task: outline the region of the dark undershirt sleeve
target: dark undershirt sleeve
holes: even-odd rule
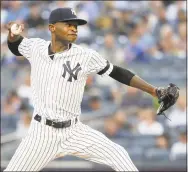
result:
[[[22,35],[16,42],[10,42],[7,40],[8,47],[13,54],[17,56],[23,56],[18,50],[18,46],[19,46],[23,39]]]
[[[114,65],[113,68],[112,72],[109,74],[109,76],[118,81],[121,83],[128,85],[130,85],[130,82],[133,76],[135,76],[135,74],[130,71],[126,69],[124,69],[120,67]]]

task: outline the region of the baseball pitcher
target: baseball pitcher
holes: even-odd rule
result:
[[[93,73],[103,76],[107,75],[120,82],[129,86],[134,87],[150,94],[150,95],[158,98],[160,105],[158,112],[159,115],[175,103],[179,95],[179,91],[177,85],[171,84],[165,88],[158,88],[151,85],[130,71],[117,66],[111,63],[101,56],[95,51],[91,49],[84,48],[73,43],[77,38],[77,26],[86,24],[87,21],[77,18],[76,13],[70,8],[59,8],[52,11],[49,18],[49,29],[51,33],[51,41],[47,41],[39,38],[28,38],[21,36],[24,26],[15,22],[9,22],[8,27],[9,32],[7,44],[12,53],[18,56],[24,56],[30,62],[31,68],[31,83],[34,111],[30,127],[27,135],[22,140],[5,171],[38,171],[42,169],[51,161],[58,157],[69,155],[75,156],[98,163],[105,164],[109,166],[116,171],[138,171],[125,149],[121,146],[109,140],[106,136],[99,132],[82,123],[79,119],[81,112],[81,104],[87,77]]]

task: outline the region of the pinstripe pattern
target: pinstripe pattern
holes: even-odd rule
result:
[[[53,61],[48,55],[48,47],[51,41],[45,41],[41,39],[37,38],[27,39],[25,37],[19,46],[19,50],[21,54],[28,58],[31,64],[31,85],[33,93],[33,102],[35,109],[39,114],[43,114],[46,118],[53,119],[66,120],[70,119],[76,115],[80,115],[81,111],[80,106],[82,99],[87,76],[92,73],[96,73],[100,71],[106,67],[107,61],[99,55],[96,51],[89,49],[83,48],[77,45],[73,44],[71,48],[67,51],[55,54]],[[82,70],[78,72],[78,79],[71,82],[67,82],[67,79],[70,77],[68,73],[65,78],[62,75],[64,71],[63,66],[68,61],[70,61],[70,66],[72,70],[79,62]],[[112,64],[110,64],[110,67],[104,75],[109,74],[112,70]],[[71,113],[71,116],[61,113],[65,111]]]
[[[57,135],[53,135],[51,128],[47,126],[41,125],[40,123],[33,121],[32,125],[31,123],[32,130],[21,143],[18,148],[16,152],[12,158],[5,171],[37,171],[41,169],[45,165],[52,160],[53,160],[56,155],[58,151],[58,143],[60,140]]]
[[[113,64],[109,63],[96,52],[90,49],[86,49],[74,44],[72,46],[69,50],[55,54],[53,59],[50,58],[48,54],[48,49],[50,42],[35,38],[30,39],[24,38],[19,47],[19,52],[25,56],[29,61],[31,65],[31,86],[33,93],[33,103],[34,109],[33,118],[36,113],[45,118],[58,121],[72,120],[79,116],[81,112],[80,108],[87,76],[91,74],[100,72],[104,76],[109,75],[113,68]],[[101,133],[87,126],[78,121],[78,123],[72,122],[70,127],[61,129],[57,129],[43,124],[43,120],[39,123],[33,119],[28,134],[22,141],[12,158],[5,171],[38,171],[45,167],[49,162],[56,158],[61,156],[72,155],[95,162],[108,165],[113,169],[117,171],[138,171],[124,148],[114,143]],[[74,69],[77,64],[81,70],[77,71],[78,75],[75,78],[75,73],[71,73],[71,70]],[[63,68],[66,63],[69,67],[68,71]],[[68,72],[68,74],[63,75],[64,72]],[[74,75],[70,80],[68,79]]]
[[[28,135],[21,143],[5,171],[36,171],[40,170],[48,164],[52,160],[58,157],[67,155],[71,155],[102,164],[108,165],[116,171],[138,171],[131,160],[128,154],[124,148],[114,143],[101,133],[79,122],[75,124],[68,128],[62,129],[57,129],[45,125],[35,121],[33,121],[31,125],[31,130]]]
[[[86,125],[80,124],[79,130],[74,130],[72,134],[74,136],[69,140],[68,141],[71,147],[67,149],[74,151],[69,153],[75,155],[79,157],[79,154],[81,154],[81,159],[83,154],[88,155],[89,155],[86,159],[100,163],[104,163],[111,166],[114,170],[119,171],[137,171],[136,167],[135,167],[130,158],[128,154],[123,147],[120,146],[114,143],[101,133],[92,129]]]
[[[77,45],[73,44],[69,50],[55,54],[53,61],[48,55],[48,47],[51,41],[47,41],[37,38],[31,38],[33,39],[24,38],[18,48],[21,54],[28,58],[31,64],[31,85],[33,93],[33,102],[36,112],[50,119],[67,120],[78,115],[80,115],[81,111],[80,107],[84,91],[86,80],[88,75],[92,73],[96,73],[100,71],[106,67],[107,61],[99,55],[96,51],[89,49],[83,48]],[[77,80],[73,80],[72,82],[67,82],[67,79],[70,77],[68,73],[65,78],[62,75],[64,71],[63,66],[68,61],[70,61],[70,66],[72,70],[79,62],[82,70],[78,72]],[[108,75],[112,70],[112,63],[109,68],[104,75]],[[73,115],[67,115],[64,111],[68,112]]]

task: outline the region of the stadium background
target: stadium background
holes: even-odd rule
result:
[[[6,167],[21,140],[25,135],[28,129],[33,109],[32,106],[30,87],[30,66],[26,58],[14,56],[8,49],[6,41],[7,39],[7,32],[6,27],[7,22],[16,20],[25,24],[25,30],[23,35],[27,37],[39,37],[50,41],[50,33],[48,30],[48,18],[50,11],[58,7],[70,7],[74,8],[78,16],[88,20],[88,24],[78,28],[78,38],[77,43],[83,46],[92,48],[116,65],[130,69],[147,81],[156,86],[166,86],[171,82],[177,84],[181,90],[179,99],[176,105],[165,114],[172,120],[170,121],[163,116],[156,117],[157,101],[147,94],[133,88],[122,85],[109,77],[103,78],[99,76],[95,75],[88,78],[82,105],[82,113],[81,120],[86,124],[104,133],[112,140],[125,147],[139,170],[162,171],[160,170],[181,171],[186,170],[186,147],[187,143],[186,136],[186,26],[186,1],[96,1],[1,1],[1,170]],[[110,170],[108,167],[80,159],[68,156],[56,160],[50,163],[44,170],[50,170],[55,171],[82,170]]]

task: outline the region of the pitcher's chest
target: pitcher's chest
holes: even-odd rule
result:
[[[86,77],[87,70],[87,66],[86,62],[82,60],[78,60],[74,58],[70,59],[71,58],[59,58],[55,57],[52,61],[51,59],[45,60],[40,60],[36,63],[31,65],[31,75],[41,80],[57,80],[61,79],[61,80],[69,82],[73,82],[84,78]]]

